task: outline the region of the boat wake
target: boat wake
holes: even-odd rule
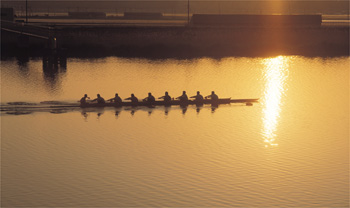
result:
[[[123,111],[130,111],[132,115],[137,111],[147,111],[150,115],[154,109],[159,108],[164,109],[166,115],[170,108],[178,108],[182,110],[183,114],[185,114],[187,110],[188,106],[192,106],[190,108],[196,109],[198,114],[203,108],[207,108],[214,112],[220,106],[216,105],[191,105],[194,103],[185,106],[177,105],[171,107],[162,105],[144,105],[141,101],[140,105],[134,106],[129,103],[124,103],[123,106],[116,106],[112,103],[107,103],[102,106],[98,104],[93,104],[86,106],[81,107],[79,103],[77,102],[51,101],[44,101],[36,103],[32,102],[9,102],[0,104],[0,116],[7,115],[26,115],[39,112],[46,112],[54,114],[60,114],[75,111],[81,112],[83,114],[89,112],[95,112],[99,113],[102,109],[104,110],[105,108],[115,110],[117,111],[116,115]],[[239,105],[252,106],[251,100],[256,103],[257,99],[236,99],[223,103],[226,104],[232,104]]]
[[[38,103],[28,102],[15,102],[1,103],[0,106],[0,114],[2,115],[6,114],[13,115],[23,115],[30,114],[36,112],[42,112],[59,113],[63,113],[74,110],[75,108],[79,108],[79,104],[75,103],[66,102],[58,101],[43,101]]]

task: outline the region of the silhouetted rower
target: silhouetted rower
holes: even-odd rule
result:
[[[119,97],[118,93],[116,93],[114,98],[112,98],[106,101],[108,101],[113,102],[118,105],[120,105],[122,103],[122,99]]]
[[[149,91],[148,95],[149,96],[145,98],[142,100],[150,103],[151,103],[155,102],[155,98]]]
[[[97,101],[98,104],[104,104],[105,102],[104,98],[101,97],[100,94],[97,94],[97,98],[93,100],[92,101],[92,102]]]
[[[166,91],[164,96],[157,98],[159,99],[163,99],[165,103],[166,102],[170,102],[171,101],[171,97],[169,95],[167,91]]]
[[[211,98],[212,101],[218,101],[219,100],[218,95],[217,96],[213,90],[211,94],[211,95],[206,96],[205,98]]]
[[[185,90],[184,92],[183,90],[183,94],[175,99],[178,99],[182,102],[188,101],[188,97]]]
[[[134,96],[134,94],[131,94],[131,97],[124,99],[127,100],[131,100],[132,103],[138,103],[138,101],[137,97]]]
[[[81,105],[83,105],[87,103],[86,100],[86,99],[90,99],[87,95],[86,93],[80,100],[81,101],[79,101]]]
[[[189,97],[191,98],[195,98],[195,101],[198,102],[203,102],[203,98],[204,99],[202,95],[201,95],[199,91],[196,92],[198,93],[194,96]]]

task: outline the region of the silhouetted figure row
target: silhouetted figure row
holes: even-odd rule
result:
[[[121,105],[122,103],[122,98],[116,92],[115,97],[107,100],[107,101],[115,103],[117,105]],[[149,92],[147,97],[141,100],[144,102],[147,102],[151,104],[156,101],[155,97]],[[203,102],[204,99],[202,95],[201,95],[199,91],[198,90],[196,95],[190,97],[190,98],[194,98],[194,101],[199,103]],[[165,95],[158,98],[158,99],[162,99],[165,102],[169,102],[175,99],[171,97],[168,92],[165,92]],[[180,100],[180,102],[185,102],[189,100],[185,90],[182,94],[182,95],[178,97],[175,98],[176,99]],[[99,95],[101,94],[97,94],[97,98],[96,98],[90,101],[92,102],[96,102],[99,104],[103,104],[107,102]],[[133,94],[130,95],[132,96],[125,99],[123,100],[130,100],[132,104],[133,103],[138,103],[139,101],[137,97]],[[205,99],[209,98],[214,101],[217,101],[219,98],[215,93],[213,90],[212,93],[204,98],[207,98]],[[87,99],[90,99],[87,95],[86,93],[80,100],[80,103],[83,105],[87,103]]]

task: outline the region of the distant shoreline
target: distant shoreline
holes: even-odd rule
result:
[[[284,27],[280,28],[270,27],[194,27],[172,26],[130,26],[86,25],[84,26],[61,26],[50,30],[56,37],[58,46],[65,49],[67,57],[106,57],[110,56],[133,57],[156,58],[186,58],[209,57],[218,58],[231,56],[244,57],[261,57],[281,55],[297,55],[311,57],[330,57],[349,56],[349,26],[336,26],[330,27],[326,26],[314,27]],[[45,41],[31,38],[28,47],[24,48],[18,46],[18,36],[2,31],[1,40],[1,47],[2,57],[11,57],[20,55],[26,53],[32,56],[40,56],[44,53],[44,49],[47,44]],[[43,35],[49,31],[43,31]]]

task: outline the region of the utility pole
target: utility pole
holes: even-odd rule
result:
[[[189,15],[190,11],[190,4],[189,0],[188,1],[188,26],[190,23],[190,19]]]
[[[28,23],[28,12],[27,14],[28,6],[28,0],[26,0],[26,23]]]

